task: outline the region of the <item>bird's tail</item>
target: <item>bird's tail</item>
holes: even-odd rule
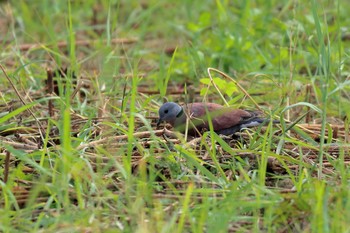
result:
[[[225,135],[230,135],[240,131],[243,129],[257,126],[262,125],[267,125],[271,121],[270,119],[255,117],[256,118],[252,118],[238,125],[236,125],[230,128],[224,129],[217,132],[217,133]],[[281,122],[278,120],[272,120],[273,125],[274,124],[277,124]]]
[[[243,123],[242,125],[241,123],[241,129],[243,128],[247,128],[257,126],[263,124],[267,124],[271,121],[270,119],[262,118],[252,118],[254,119],[249,119],[248,121]],[[278,120],[272,120],[272,123],[275,124],[280,123],[280,121]]]

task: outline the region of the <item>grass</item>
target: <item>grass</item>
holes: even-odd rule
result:
[[[0,38],[2,46],[0,64],[5,68],[1,74],[0,179],[0,232],[299,232],[345,232],[349,231],[349,133],[349,62],[348,55],[349,33],[348,1],[244,1],[237,3],[226,1],[90,1],[76,1],[0,2]],[[156,129],[157,110],[165,100],[179,102],[207,101],[230,105],[239,108],[260,109],[273,118],[281,120],[281,124],[259,127],[242,132],[237,140],[221,137],[211,130],[199,138],[193,138],[163,129]],[[50,71],[54,77],[54,83],[47,81]],[[49,93],[50,82],[55,93]]]

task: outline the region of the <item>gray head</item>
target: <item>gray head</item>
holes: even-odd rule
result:
[[[165,121],[169,123],[174,126],[175,121],[177,118],[177,117],[181,115],[181,113],[183,110],[181,106],[173,102],[166,102],[160,107],[159,112],[159,119],[157,125],[157,126],[163,121]]]

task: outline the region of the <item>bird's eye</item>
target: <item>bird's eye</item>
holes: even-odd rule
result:
[[[167,114],[168,112],[168,110],[165,110],[164,113]]]

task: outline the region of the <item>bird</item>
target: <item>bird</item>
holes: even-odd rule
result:
[[[174,102],[165,102],[159,109],[159,119],[157,123],[157,128],[163,122],[167,122],[179,132],[185,133],[187,119],[190,119],[188,126],[188,135],[193,136],[197,136],[204,131],[209,129],[208,118],[209,120],[208,113],[210,116],[214,131],[219,134],[226,135],[232,135],[240,131],[245,128],[249,128],[270,122],[270,120],[265,118],[261,118],[259,112],[255,111],[236,109],[229,107],[225,107],[219,104],[213,103],[207,103],[197,102],[186,104],[182,106]],[[273,123],[278,123],[280,122],[274,119]]]

